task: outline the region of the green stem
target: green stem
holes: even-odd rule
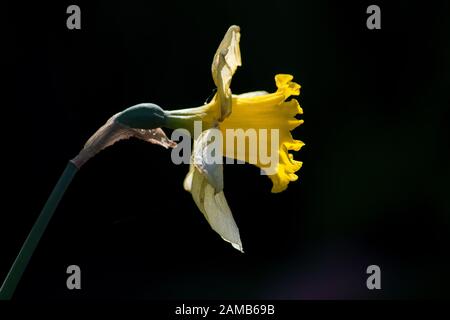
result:
[[[44,206],[38,218],[25,241],[8,274],[0,290],[0,300],[10,300],[31,258],[56,208],[78,169],[70,160],[65,169]]]

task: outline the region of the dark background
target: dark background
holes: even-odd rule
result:
[[[67,161],[76,155],[88,137],[113,114],[139,102],[154,102],[167,109],[201,105],[215,88],[209,71],[213,55],[229,24],[240,25],[243,64],[233,79],[232,88],[235,93],[257,90],[274,90],[274,74],[291,73],[302,86],[300,100],[306,123],[293,133],[307,144],[295,157],[304,162],[297,181],[281,194],[270,194],[271,183],[255,166],[225,166],[225,193],[241,233],[245,254],[240,254],[213,232],[181,184],[189,166],[171,164],[169,150],[135,140],[120,142],[89,161],[76,176],[49,225],[17,289],[15,299],[133,298],[156,299],[214,298],[279,299],[437,298],[448,297],[448,240],[450,219],[449,184],[449,29],[450,4],[446,1],[368,1],[352,2],[316,1],[223,1],[198,3],[191,1],[74,1],[57,3],[9,3],[2,5],[4,67],[7,84],[3,86],[2,121],[3,130],[2,205],[0,212],[0,279],[4,278]],[[373,263],[382,267],[382,291],[366,290],[366,268]],[[66,290],[66,268],[73,263],[82,269],[82,291]],[[366,29],[366,7],[378,3],[382,13],[382,30]],[[81,30],[66,29],[66,7],[72,3],[81,6]]]

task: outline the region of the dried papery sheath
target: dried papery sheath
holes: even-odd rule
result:
[[[79,168],[91,158],[104,149],[112,145],[118,141],[127,139],[134,137],[151,143],[160,145],[166,148],[173,148],[177,145],[167,137],[161,128],[149,129],[140,129],[132,128],[120,123],[117,119],[120,113],[110,118],[95,134],[90,137],[79,154],[74,158],[71,161]]]

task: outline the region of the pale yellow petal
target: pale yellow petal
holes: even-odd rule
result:
[[[234,25],[229,28],[219,46],[213,59],[212,67],[211,67],[213,79],[216,85],[218,91],[217,94],[220,105],[221,112],[220,121],[226,118],[231,113],[232,103],[232,95],[230,87],[232,78],[238,66],[241,66],[241,55],[239,46],[240,36],[240,28]]]

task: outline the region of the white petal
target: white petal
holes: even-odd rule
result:
[[[242,252],[243,251],[238,228],[234,220],[230,209],[225,198],[223,191],[223,165],[220,163],[207,163],[205,150],[208,145],[209,132],[215,129],[210,129],[203,132],[194,143],[194,150],[192,156],[192,162],[196,161],[197,163],[192,163],[184,182],[184,188],[191,193],[195,203],[207,220],[213,230],[217,232],[224,240],[231,243],[234,248]]]
[[[228,30],[219,46],[213,59],[212,68],[211,66],[213,79],[218,89],[218,95],[221,105],[221,121],[227,117],[231,112],[232,97],[230,87],[232,78],[238,66],[242,65],[239,45],[240,37],[240,27],[232,25]]]
[[[213,128],[203,131],[194,143],[192,158],[192,162],[196,168],[202,172],[209,182],[215,189],[216,193],[222,191],[224,186],[223,182],[222,149],[222,145],[221,142],[216,150],[219,153],[213,158],[211,157],[211,153],[213,146],[212,138],[216,138],[221,135],[220,131]]]
[[[265,91],[252,91],[254,92],[249,92],[241,94],[238,94],[234,95],[233,93],[233,97],[244,98],[249,98],[254,97],[261,96],[269,94],[269,92]]]
[[[206,213],[204,207],[205,190],[207,182],[206,178],[193,166],[192,176],[191,189],[190,191],[194,200],[194,201],[199,209],[205,216],[206,218]]]
[[[191,193],[195,202],[200,210],[203,214],[213,230],[217,232],[222,238],[224,240],[231,243],[234,248],[242,252],[243,250],[238,228],[235,222],[230,209],[225,198],[223,191],[217,193],[212,185],[208,183],[206,178],[196,167],[193,172]]]
[[[192,187],[193,173],[194,167],[191,165],[188,173],[185,178],[183,185],[185,190],[189,192],[190,192]]]

